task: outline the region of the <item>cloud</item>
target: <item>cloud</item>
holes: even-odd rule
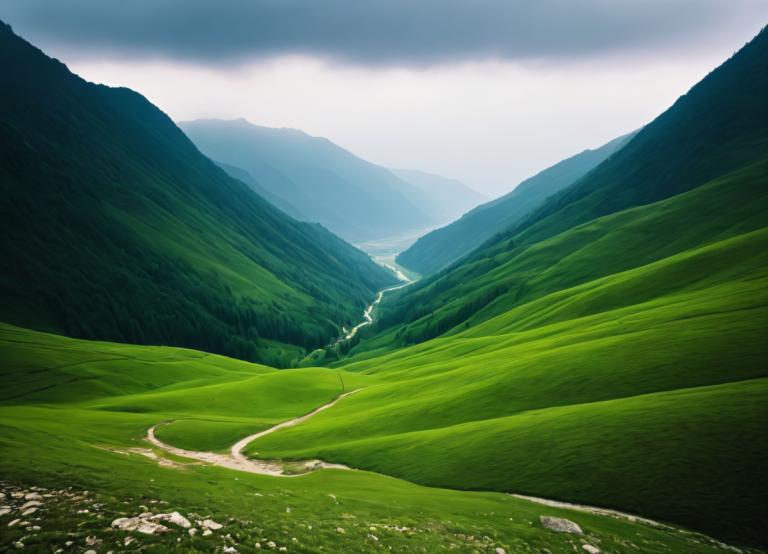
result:
[[[344,64],[371,66],[423,66],[477,60],[566,60],[630,51],[656,51],[671,47],[707,47],[710,43],[768,16],[768,4],[762,0],[288,0],[66,0],[2,0],[0,17],[30,40],[73,56],[95,57],[162,58],[205,65],[232,64],[287,55],[309,55]]]

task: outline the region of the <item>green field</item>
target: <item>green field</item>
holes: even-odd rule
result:
[[[240,552],[252,552],[256,542],[285,545],[290,552],[352,551],[434,551],[447,550],[489,552],[500,546],[508,552],[572,552],[573,545],[594,544],[610,552],[715,552],[723,549],[699,535],[585,513],[546,507],[498,493],[464,492],[427,487],[365,471],[323,470],[296,478],[274,478],[195,464],[167,467],[127,449],[148,446],[141,440],[149,426],[164,420],[181,420],[168,428],[162,439],[191,448],[214,449],[225,447],[229,440],[310,410],[341,393],[339,371],[319,368],[278,371],[261,366],[189,350],[132,346],[74,340],[5,326],[0,327],[3,397],[0,403],[0,473],[5,486],[26,484],[59,489],[65,484],[78,493],[87,490],[90,496],[78,504],[59,498],[46,501],[37,533],[6,525],[14,516],[0,516],[2,544],[22,539],[27,549],[49,551],[71,540],[82,546],[87,536],[101,538],[103,551],[121,547],[127,533],[108,529],[112,519],[149,509],[202,514],[226,525],[222,531],[206,538],[177,532],[156,536],[139,536],[137,544],[152,552],[172,550],[208,550],[234,543]],[[563,516],[582,525],[586,536],[560,534],[543,528],[539,522],[540,515]],[[342,373],[345,387],[379,387],[377,377]],[[91,510],[79,514],[75,508]]]

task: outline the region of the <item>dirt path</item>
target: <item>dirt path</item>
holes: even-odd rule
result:
[[[229,454],[222,454],[211,452],[187,450],[175,447],[163,442],[157,438],[155,432],[156,428],[163,424],[157,424],[149,428],[147,432],[146,440],[155,446],[171,454],[230,469],[273,476],[294,477],[321,468],[344,469],[351,469],[343,464],[328,463],[321,460],[305,460],[290,464],[295,472],[285,473],[284,464],[278,460],[261,460],[248,458],[242,452],[247,445],[259,438],[281,429],[298,425],[319,413],[331,407],[343,398],[355,393],[363,389],[357,389],[340,395],[333,400],[302,416],[286,421],[260,432],[248,436],[239,441],[231,447]]]

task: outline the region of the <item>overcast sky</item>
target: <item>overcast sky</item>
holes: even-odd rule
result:
[[[204,2],[192,0],[2,0],[0,18],[12,25],[15,31],[89,80],[135,88],[177,120],[244,117],[261,125],[298,128],[328,138],[371,161],[392,167],[422,169],[459,179],[492,197],[508,191],[524,178],[569,155],[600,144],[645,124],[768,24],[768,0],[226,0]]]

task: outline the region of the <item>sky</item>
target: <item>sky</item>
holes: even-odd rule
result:
[[[21,35],[90,81],[134,88],[178,121],[202,118],[245,118],[258,125],[296,128],[328,138],[364,158],[388,167],[418,169],[456,178],[492,198],[509,191],[523,179],[570,155],[595,147],[648,123],[768,24],[768,0],[210,0],[2,0],[0,18]]]

